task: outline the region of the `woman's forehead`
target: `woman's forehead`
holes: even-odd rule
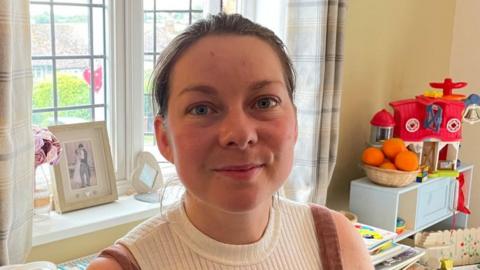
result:
[[[259,38],[252,36],[226,35],[216,35],[202,38],[183,53],[174,66],[170,75],[170,79],[172,90],[179,87],[184,88],[184,84],[205,82],[223,80],[241,81],[250,83],[253,81],[272,80],[270,81],[283,80],[282,66],[279,57],[270,45]]]

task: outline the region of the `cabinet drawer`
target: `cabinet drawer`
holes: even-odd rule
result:
[[[420,187],[418,195],[417,215],[415,227],[418,228],[440,219],[447,217],[452,213],[453,203],[453,191],[454,182],[449,178],[444,178],[442,179],[434,180],[434,182],[428,184]]]

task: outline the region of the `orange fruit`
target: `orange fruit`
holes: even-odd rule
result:
[[[383,153],[380,149],[373,147],[368,147],[363,151],[362,156],[362,160],[365,164],[374,166],[378,166],[382,164],[385,158]]]
[[[385,156],[392,160],[394,160],[397,154],[404,151],[408,151],[403,140],[399,138],[390,138],[392,139],[385,140],[382,146],[382,151],[384,152]]]
[[[379,167],[385,169],[397,170],[396,166],[391,162],[389,160],[385,160]]]
[[[418,163],[419,163],[417,155],[413,152],[409,151],[405,151],[398,153],[395,159],[395,165],[399,170],[408,171],[414,171],[418,169],[419,165]]]

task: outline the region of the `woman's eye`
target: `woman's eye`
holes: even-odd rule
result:
[[[206,105],[197,105],[187,111],[191,114],[194,115],[206,115],[210,113],[211,109]]]
[[[279,103],[279,101],[271,97],[265,97],[257,100],[255,104],[255,107],[259,109],[266,109],[274,107],[278,105]]]

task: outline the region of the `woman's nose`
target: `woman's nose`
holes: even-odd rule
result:
[[[254,145],[258,140],[257,128],[255,122],[255,120],[250,118],[244,111],[240,112],[229,112],[222,121],[219,136],[220,144],[224,147],[234,148],[238,148],[243,150],[250,146]]]

